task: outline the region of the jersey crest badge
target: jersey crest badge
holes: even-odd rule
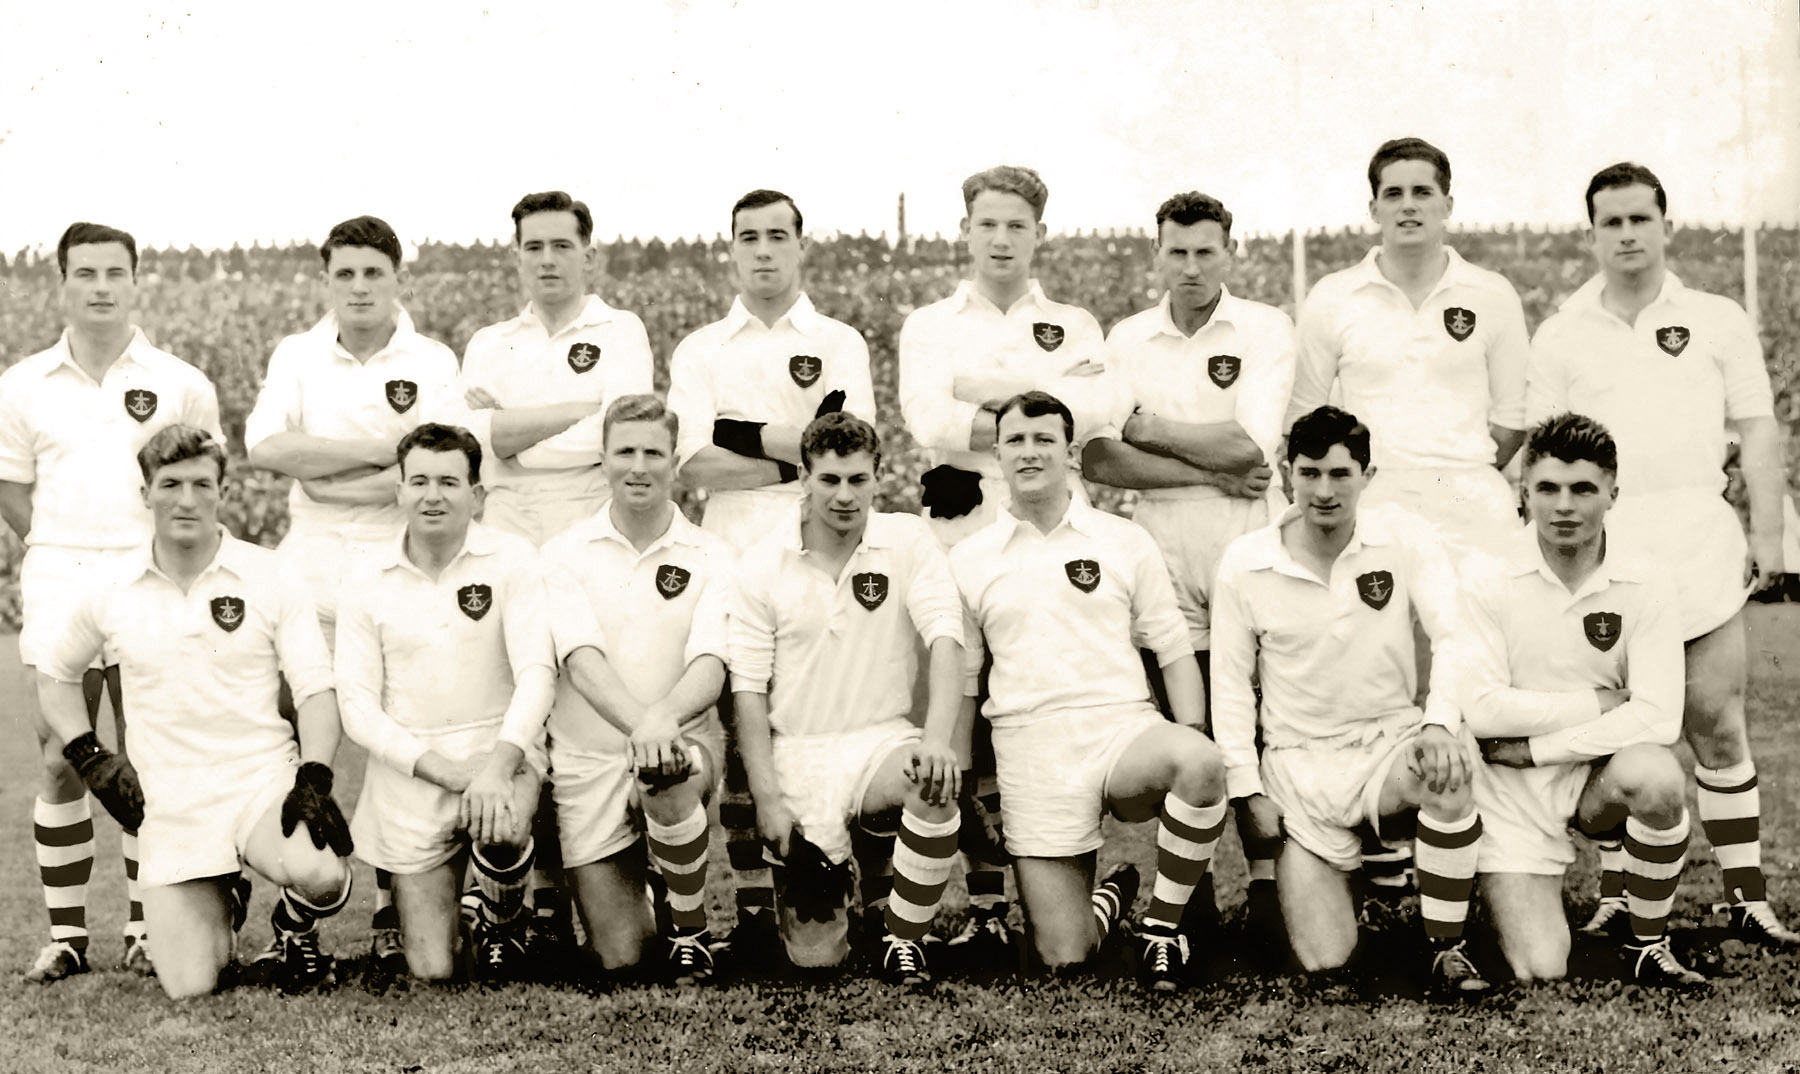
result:
[[[889,580],[885,574],[866,572],[852,575],[852,590],[858,602],[868,611],[874,611],[883,603],[888,594]]]
[[[1368,606],[1377,611],[1384,609],[1392,597],[1395,586],[1393,575],[1389,571],[1378,570],[1365,573],[1357,577],[1356,582],[1359,596]]]
[[[822,373],[823,363],[818,357],[809,355],[794,355],[789,359],[788,368],[791,378],[797,386],[803,389],[812,387],[819,379]]]
[[[385,395],[387,401],[396,413],[404,413],[416,404],[418,392],[416,383],[406,380],[390,380],[385,383]]]
[[[1061,346],[1065,338],[1065,329],[1058,325],[1045,322],[1035,322],[1032,327],[1034,340],[1045,352],[1053,352]]]
[[[1071,584],[1084,593],[1093,593],[1101,582],[1101,568],[1097,561],[1089,559],[1077,559],[1065,563],[1065,572]]]
[[[459,609],[472,620],[477,621],[481,620],[493,606],[492,588],[487,584],[473,583],[457,589],[456,596]]]
[[[1446,331],[1457,342],[1466,341],[1472,334],[1476,326],[1476,314],[1471,310],[1460,307],[1448,307],[1443,312],[1443,320]]]
[[[601,356],[601,350],[595,343],[577,342],[570,346],[567,356],[567,361],[571,369],[577,374],[586,373],[595,367]]]
[[[676,565],[666,564],[659,566],[655,573],[655,583],[658,593],[666,600],[672,600],[685,591],[691,579],[691,572]]]
[[[130,389],[124,393],[123,402],[126,412],[136,421],[143,423],[153,416],[157,409],[158,399],[155,393],[147,389]]]
[[[1656,339],[1659,346],[1663,351],[1673,357],[1678,356],[1684,351],[1692,335],[1685,326],[1667,326],[1657,330]]]
[[[231,596],[220,596],[211,599],[209,605],[212,618],[219,627],[228,633],[233,632],[241,626],[245,618],[246,606],[242,598]]]
[[[1603,612],[1594,612],[1583,616],[1584,632],[1590,644],[1602,652],[1610,651],[1616,644],[1622,632],[1622,617],[1619,613]]]
[[[1216,355],[1208,359],[1207,372],[1210,379],[1219,389],[1228,389],[1235,383],[1241,371],[1241,358],[1230,355]]]

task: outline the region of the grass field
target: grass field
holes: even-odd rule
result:
[[[1646,992],[1613,979],[1607,950],[1578,942],[1575,979],[1552,986],[1501,989],[1475,1006],[1447,1007],[1418,998],[1411,922],[1368,933],[1358,984],[1324,989],[1283,972],[1281,955],[1251,940],[1240,918],[1244,868],[1230,836],[1218,862],[1218,894],[1226,919],[1209,950],[1204,983],[1172,998],[1148,998],[1116,973],[1075,978],[981,981],[944,975],[933,992],[913,996],[858,977],[800,982],[752,979],[705,989],[529,987],[370,990],[352,963],[335,991],[291,997],[249,986],[179,1007],[166,1001],[156,983],[116,971],[125,898],[114,824],[97,815],[100,849],[90,899],[96,973],[51,987],[27,986],[17,978],[47,934],[31,846],[29,814],[37,777],[30,729],[17,721],[0,750],[0,997],[0,1072],[75,1071],[563,1072],[662,1069],[689,1071],[841,1070],[1076,1071],[1227,1070],[1316,1071],[1800,1071],[1800,954],[1774,955],[1724,939],[1707,907],[1717,892],[1717,870],[1700,837],[1676,907],[1677,944],[1719,981],[1712,995],[1698,999]],[[1794,712],[1800,693],[1800,606],[1752,607],[1751,721],[1762,775],[1765,859],[1775,904],[1790,921],[1800,917],[1800,749]],[[361,865],[351,907],[325,927],[327,946],[346,959],[364,953],[373,879]],[[0,638],[0,705],[17,714],[21,681],[13,640]],[[1116,828],[1105,858],[1150,862],[1149,828]],[[1593,861],[1586,854],[1569,887],[1572,914],[1589,908]],[[259,882],[245,945],[266,939],[270,886]],[[353,802],[361,759],[345,747],[339,797]],[[1490,939],[1477,920],[1478,955],[1493,974],[1504,977]],[[714,913],[722,925],[723,885],[715,885]],[[963,898],[953,892],[949,917],[956,918]]]

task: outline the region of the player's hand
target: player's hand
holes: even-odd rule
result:
[[[1631,699],[1631,693],[1629,689],[1596,688],[1595,692],[1601,714],[1606,714]]]
[[[1279,808],[1266,794],[1257,793],[1241,800],[1248,828],[1249,838],[1256,843],[1268,846],[1278,846],[1285,838],[1285,828]]]
[[[1748,537],[1748,548],[1745,583],[1753,594],[1780,584],[1781,578],[1786,569],[1781,534],[1761,534],[1751,533]]]
[[[1217,485],[1226,495],[1246,499],[1261,499],[1266,492],[1271,482],[1273,472],[1267,464],[1259,464],[1243,474],[1220,474]]]
[[[829,413],[841,412],[847,397],[846,391],[835,389],[826,394],[816,410],[814,417],[817,418]]]
[[[1489,738],[1477,740],[1484,761],[1489,764],[1506,767],[1523,768],[1533,766],[1528,739],[1516,737],[1512,738]]]
[[[950,519],[961,517],[970,513],[983,502],[979,474],[947,465],[940,465],[921,474],[922,504],[933,518]]]
[[[1428,724],[1413,740],[1410,746],[1409,768],[1434,795],[1455,791],[1466,785],[1470,778],[1469,758],[1455,735],[1440,725]]]
[[[783,801],[774,800],[766,803],[758,802],[756,808],[758,830],[763,839],[779,858],[785,861],[791,849],[791,838],[795,830],[796,817]]]
[[[1104,374],[1106,370],[1105,364],[1088,359],[1084,359],[1067,368],[1062,375],[1066,377],[1092,377]]]
[[[465,403],[471,409],[502,409],[497,399],[485,389],[480,387],[469,387],[465,393]]]
[[[691,761],[682,739],[678,722],[673,715],[656,711],[653,706],[643,714],[629,739],[631,762],[640,779],[665,786],[686,777]]]
[[[144,799],[135,769],[127,758],[114,753],[101,745],[95,733],[90,731],[67,743],[63,750],[63,756],[75,769],[91,793],[127,832],[136,832],[143,821]]]
[[[490,762],[483,764],[464,792],[459,807],[459,820],[473,841],[479,843],[505,842],[517,830],[517,818],[513,814],[512,771]]]
[[[920,787],[921,796],[926,803],[935,806],[947,806],[957,801],[961,784],[961,772],[955,749],[947,743],[925,740],[914,744],[908,751],[903,764],[903,776]]]
[[[283,802],[281,813],[281,830],[284,838],[291,836],[298,825],[304,823],[315,847],[322,850],[328,847],[336,856],[348,858],[355,848],[347,823],[331,794],[334,771],[327,765],[315,761],[301,764],[295,778],[295,783]]]

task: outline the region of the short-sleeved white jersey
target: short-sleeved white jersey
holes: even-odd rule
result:
[[[201,428],[223,442],[215,388],[197,368],[151,345],[141,329],[134,327],[127,348],[97,383],[73,361],[67,331],[55,345],[0,372],[0,480],[32,485],[33,518],[26,543],[89,548],[133,548],[151,539],[151,516],[141,497],[143,481],[135,455],[159,430],[178,423]]]

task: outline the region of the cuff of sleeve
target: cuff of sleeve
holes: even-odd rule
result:
[[[1460,734],[1462,726],[1461,716],[1454,707],[1447,703],[1433,704],[1428,698],[1423,717],[1424,723],[1441,726],[1453,734]]]
[[[1241,765],[1228,768],[1226,775],[1228,797],[1232,799],[1244,798],[1265,793],[1257,765]]]
[[[577,635],[566,639],[554,638],[557,663],[559,672],[573,654],[581,648],[593,648],[603,659],[607,653],[601,637],[589,635]]]
[[[9,459],[0,459],[0,480],[23,484],[32,484],[36,481],[35,467],[28,461]]]
[[[948,639],[953,640],[960,646],[963,642],[963,627],[959,610],[944,621],[934,624],[921,636],[927,651],[937,640]]]
[[[1569,749],[1569,736],[1563,732],[1555,732],[1547,734],[1528,737],[1526,741],[1533,765],[1539,767],[1572,762],[1581,759]]]
[[[948,413],[951,420],[946,442],[935,446],[954,451],[968,451],[970,433],[977,415],[983,412],[983,408],[979,405],[958,400],[952,400],[948,408]]]
[[[1176,641],[1155,647],[1159,668],[1165,668],[1184,659],[1192,660],[1196,652],[1187,637],[1184,622],[1181,637]]]
[[[403,744],[391,746],[382,752],[381,759],[391,767],[408,776],[413,776],[419,759],[429,750],[423,742],[410,741]]]
[[[963,689],[963,696],[967,698],[978,698],[980,693],[979,686],[979,675],[978,674],[966,674]]]
[[[734,670],[731,675],[731,688],[734,693],[741,692],[767,695],[770,676],[765,674],[758,677],[750,673],[740,673]]]

